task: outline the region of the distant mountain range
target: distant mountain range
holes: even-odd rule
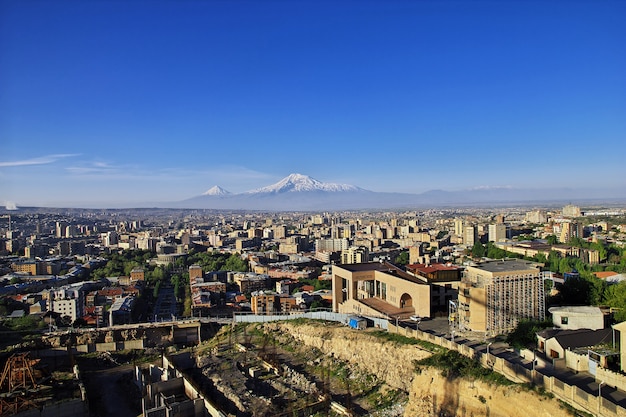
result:
[[[285,211],[306,211],[419,208],[449,206],[481,206],[493,204],[520,203],[571,202],[610,198],[625,200],[626,190],[615,196],[616,189],[608,194],[606,190],[597,189],[584,191],[564,188],[535,190],[529,189],[518,189],[510,187],[482,187],[470,190],[452,191],[434,190],[419,194],[375,192],[347,184],[325,183],[305,175],[294,173],[271,185],[242,193],[232,193],[216,185],[201,195],[177,202],[164,204],[163,207],[180,208],[250,210]]]

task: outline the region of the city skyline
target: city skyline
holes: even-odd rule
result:
[[[422,193],[436,189],[452,191],[490,188],[606,190],[606,198],[625,197],[626,181],[622,168],[626,139],[626,68],[626,30],[621,22],[626,6],[623,2],[488,2],[346,2],[193,2],[5,1],[0,4],[0,58],[3,63],[0,102],[0,203],[6,205],[104,207],[183,200],[200,195],[215,185],[237,194],[268,185],[296,171],[324,182],[348,184],[378,192]]]

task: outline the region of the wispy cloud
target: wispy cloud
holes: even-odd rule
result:
[[[78,156],[80,154],[55,154],[39,157],[14,161],[0,161],[0,167],[15,167],[37,165],[44,165],[53,163],[61,159],[66,158]]]
[[[77,166],[69,166],[64,169],[71,174],[78,175],[107,175],[118,174],[127,170],[122,167],[114,165],[104,162],[93,162]]]
[[[213,182],[230,184],[239,183],[248,183],[276,179],[270,174],[235,165],[217,165],[207,169],[199,169],[163,167],[148,168],[144,166],[130,165],[118,165],[105,162],[87,162],[82,164],[65,167],[66,172],[74,176],[92,179],[127,179],[158,181],[206,181],[207,185]]]

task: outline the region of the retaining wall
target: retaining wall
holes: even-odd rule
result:
[[[478,359],[484,365],[501,374],[511,381],[519,383],[533,383],[541,387],[563,401],[592,414],[605,417],[626,417],[626,409],[606,399],[587,392],[576,386],[570,385],[552,376],[545,376],[537,370],[529,370],[518,364],[514,364],[490,354],[478,352],[466,345],[460,345],[445,338],[417,330],[399,327],[389,323],[389,331],[426,341],[456,351],[465,356]],[[611,386],[616,386],[626,383],[626,376],[598,367],[596,378]],[[533,359],[532,351],[525,350],[520,353],[523,357]]]

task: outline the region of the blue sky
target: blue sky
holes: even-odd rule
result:
[[[61,1],[3,0],[0,9],[0,200],[25,205],[115,206],[150,201],[176,201],[195,196],[216,185],[236,193],[270,184],[295,171],[326,182],[346,183],[376,191],[422,192],[434,189],[456,190],[492,186],[535,188],[568,187],[625,189],[626,105],[626,1],[340,1]]]

